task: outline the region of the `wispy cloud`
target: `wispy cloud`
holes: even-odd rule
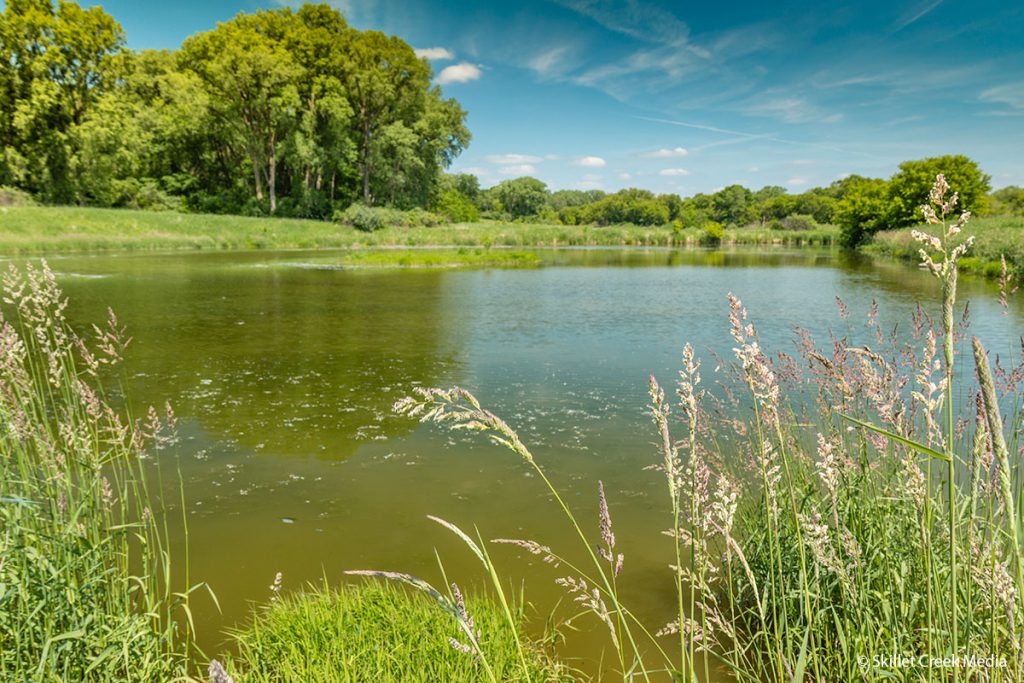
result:
[[[689,154],[688,150],[682,147],[677,147],[673,148],[663,148],[641,154],[642,157],[647,158],[668,158],[683,157]]]
[[[541,76],[551,76],[563,74],[568,67],[566,58],[573,48],[569,45],[562,45],[545,50],[536,55],[527,62],[527,67]]]
[[[414,50],[416,56],[430,60],[451,60],[455,58],[455,53],[447,48],[441,47],[433,47],[429,48],[418,48]]]
[[[538,163],[544,160],[544,157],[524,154],[511,153],[507,154],[495,154],[486,156],[485,159],[491,163],[501,165],[524,164],[528,164]]]
[[[892,31],[895,33],[915,23],[929,14],[942,4],[943,0],[926,0],[926,2],[918,5],[912,9],[908,15],[899,21]]]
[[[986,89],[980,93],[979,98],[982,102],[1001,104],[1005,105],[1015,110],[1024,110],[1024,81],[1019,81]]]
[[[534,175],[537,173],[537,167],[531,164],[515,164],[501,167],[498,172],[503,175],[511,176]]]
[[[802,177],[795,177],[787,180],[785,184],[790,187],[799,187],[807,185],[811,182],[807,179]]]
[[[464,62],[446,67],[438,74],[437,79],[438,84],[464,83],[476,80],[480,78],[482,74],[481,70],[478,66],[468,62]]]
[[[690,175],[690,171],[684,168],[667,168],[666,169],[662,169],[657,173],[661,176],[666,177],[681,177]]]
[[[650,3],[643,3],[636,0],[555,0],[558,4],[586,17],[607,29],[642,41],[675,45],[680,45],[685,43],[689,34],[689,27],[675,15]]]
[[[596,156],[585,156],[578,159],[574,162],[577,165],[587,167],[603,167],[607,165],[606,159]]]

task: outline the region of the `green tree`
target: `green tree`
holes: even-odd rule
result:
[[[747,211],[752,199],[752,194],[750,190],[740,185],[735,184],[722,189],[713,195],[713,212],[714,220],[727,225],[737,225],[745,223],[748,217]]]
[[[546,185],[540,180],[530,177],[522,177],[501,182],[493,190],[493,196],[499,205],[500,209],[514,218],[522,218],[539,214],[544,208],[547,203],[549,193]]]
[[[871,234],[889,226],[891,209],[889,185],[885,180],[877,179],[860,178],[854,182],[849,183],[845,190],[844,198],[838,203],[834,219],[841,229],[841,243],[848,248],[856,247],[865,242]]]
[[[982,173],[977,163],[962,155],[936,157],[900,163],[899,171],[890,179],[889,187],[890,193],[892,227],[903,227],[922,223],[921,205],[925,203],[937,175],[944,174],[952,190],[960,194],[960,207],[978,214],[983,214],[987,207],[987,195],[990,190],[990,176]]]
[[[217,29],[188,38],[182,48],[184,63],[201,78],[210,95],[210,108],[223,130],[233,136],[248,158],[252,175],[254,196],[261,203],[266,193],[269,197],[270,212],[275,213],[277,205],[276,186],[280,145],[287,136],[290,124],[294,124],[299,98],[296,83],[303,77],[303,70],[281,44],[272,38],[280,13],[261,12],[255,15],[240,14],[235,19],[218,25]]]
[[[990,206],[993,214],[1014,215],[1024,215],[1024,188],[1016,186],[1008,186],[996,191],[990,195]]]

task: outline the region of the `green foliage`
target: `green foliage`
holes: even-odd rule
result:
[[[138,682],[181,680],[187,673],[192,634],[187,625],[188,592],[175,594],[179,577],[171,568],[163,505],[147,493],[147,457],[173,440],[173,423],[152,411],[145,427],[120,413],[104,396],[120,388],[99,385],[100,367],[116,366],[127,340],[112,314],[98,345],[79,337],[62,316],[66,303],[46,266],[7,273],[3,298],[17,313],[3,322],[1,334],[5,354],[0,373],[0,420],[3,432],[0,449],[0,677],[4,681]]]
[[[427,205],[435,193],[442,172],[470,141],[463,109],[431,83],[431,67],[400,39],[349,27],[340,13],[323,3],[239,15],[212,30],[188,38],[178,52],[125,51],[123,30],[100,8],[83,9],[75,2],[27,0],[7,3],[0,20],[0,183],[16,186],[51,202],[119,206],[144,205],[121,185],[126,181],[183,197],[188,206],[209,212],[274,213],[324,218],[359,197],[367,205],[384,203],[405,208]]]
[[[0,207],[23,206],[32,206],[34,202],[28,193],[17,188],[5,186],[0,186]]]
[[[604,197],[593,203],[584,206],[579,210],[577,222],[601,225],[630,224],[641,226],[662,226],[670,223],[670,210],[668,205],[654,197],[653,193],[638,189],[627,189]]]
[[[450,640],[466,640],[455,618],[440,610],[429,597],[388,584],[368,583],[334,589],[322,587],[283,597],[254,612],[251,625],[233,634],[240,655],[227,665],[236,683],[268,683],[280,681],[301,681],[305,683],[333,683],[373,681],[383,683],[433,683],[439,681],[478,681],[486,679],[484,668],[475,656],[455,650]],[[482,634],[481,646],[497,678],[503,682],[574,681],[565,667],[554,663],[537,644],[528,644],[525,670],[520,660],[516,641],[500,607],[490,600],[470,597],[465,608]]]
[[[993,215],[1011,215],[1024,216],[1024,188],[1013,186],[1008,186],[990,194],[990,210]]]
[[[888,226],[890,218],[891,206],[889,200],[889,186],[885,180],[863,178],[849,184],[842,199],[837,206],[834,219],[841,229],[841,243],[848,248],[856,247],[867,241],[870,235]]]
[[[334,221],[365,232],[371,232],[388,227],[402,227],[406,228],[421,227],[433,227],[446,223],[445,217],[420,209],[414,209],[407,211],[385,207],[370,207],[360,204],[353,204],[345,210],[337,212],[334,217]]]
[[[944,174],[952,190],[959,194],[959,206],[978,215],[983,215],[987,208],[990,177],[981,172],[977,163],[962,155],[929,158],[916,161],[907,161],[900,164],[899,171],[889,180],[890,208],[889,215],[892,222],[886,227],[899,228],[921,223],[921,205],[925,202],[937,174]]]
[[[808,215],[795,214],[786,217],[779,221],[779,228],[784,230],[797,231],[801,231],[816,230],[820,228],[819,223],[815,220],[814,216]]]
[[[434,207],[434,211],[444,216],[452,222],[477,222],[481,216],[479,210],[469,197],[458,190],[453,188],[442,194]]]
[[[725,228],[722,224],[715,221],[709,221],[703,224],[703,233],[701,237],[701,243],[708,246],[716,246],[722,243],[725,236]]]
[[[524,218],[537,215],[543,211],[548,199],[548,188],[542,181],[529,177],[521,177],[501,182],[488,193],[493,197],[497,204],[498,209],[513,218]]]

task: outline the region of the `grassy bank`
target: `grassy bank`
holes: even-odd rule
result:
[[[973,218],[969,224],[976,240],[969,254],[960,261],[961,271],[992,277],[999,277],[1001,273],[1001,257],[1005,257],[1008,268],[1019,277],[1024,273],[1024,217],[1006,216],[1000,217]],[[919,251],[921,245],[913,239],[910,228],[879,232],[865,249],[868,253],[916,262],[920,260]],[[925,226],[918,227],[924,231]]]
[[[701,243],[703,232],[694,228],[678,231],[665,227],[612,226],[604,227],[491,222],[410,228],[389,227],[368,234],[349,227],[321,221],[71,207],[23,207],[0,208],[0,253],[19,254],[114,250],[339,248],[385,246],[695,246]],[[771,244],[828,246],[835,243],[838,233],[833,228],[799,231],[743,228],[725,231],[724,245],[754,245]]]
[[[387,583],[369,582],[363,585],[350,585],[337,590],[319,588],[278,599],[257,609],[249,626],[233,634],[240,654],[225,663],[235,683],[270,683],[278,681],[301,681],[305,683],[336,683],[372,681],[376,683],[433,683],[437,681],[477,681],[488,680],[481,660],[462,652],[455,644],[467,640],[456,619],[440,610],[435,602],[421,593],[411,592]],[[516,640],[499,607],[489,600],[468,598],[463,605],[481,634],[481,647],[486,648],[493,673],[498,680],[508,683],[545,682],[574,681],[567,668],[554,662],[537,644],[529,644],[521,660]]]

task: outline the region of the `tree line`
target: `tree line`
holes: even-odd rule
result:
[[[324,217],[356,201],[407,208],[434,202],[443,171],[470,141],[464,109],[432,83],[432,68],[401,39],[350,27],[340,13],[324,3],[241,14],[214,29],[191,36],[176,50],[128,50],[122,27],[99,7],[85,8],[66,0],[7,0],[0,25],[0,184],[24,190],[44,202],[149,208],[179,208],[196,211]]]
[[[798,194],[790,194],[782,186],[767,186],[755,191],[734,183],[713,193],[700,193],[685,199],[676,194],[658,194],[634,188],[608,193],[598,190],[549,190],[542,181],[529,177],[506,180],[488,189],[481,189],[477,178],[468,174],[446,175],[442,182],[437,209],[454,220],[469,221],[482,217],[512,220],[534,220],[572,224],[612,225],[621,223],[682,228],[711,228],[755,226],[794,230],[811,229],[828,223],[840,226],[843,244],[856,247],[878,230],[904,227],[921,223],[920,205],[925,201],[937,173],[944,173],[949,183],[960,194],[960,205],[978,214],[994,213],[1024,215],[1024,189],[1009,186],[991,194],[990,177],[983,173],[976,162],[959,154],[903,162],[889,180],[852,175]]]

